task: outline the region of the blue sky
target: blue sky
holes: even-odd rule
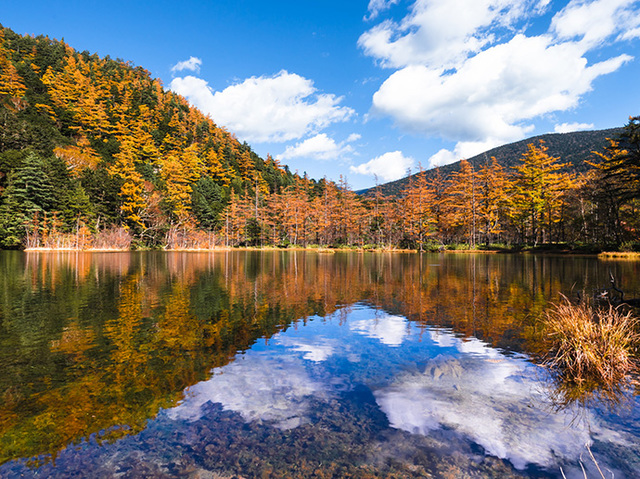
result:
[[[470,157],[492,147],[544,133],[607,128],[624,125],[630,115],[640,115],[640,0],[281,0],[270,2],[253,0],[165,1],[33,1],[25,2],[0,0],[0,23],[20,34],[46,35],[64,40],[75,49],[126,60],[146,69],[230,131],[264,157],[268,152],[295,171],[317,178],[346,176],[353,189],[364,188],[404,176],[408,169],[426,168]]]

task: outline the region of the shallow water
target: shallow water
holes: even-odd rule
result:
[[[559,408],[554,402],[553,381],[532,359],[539,348],[538,316],[562,295],[589,295],[607,285],[610,270],[629,297],[640,291],[638,262],[605,262],[590,258],[483,255],[434,255],[290,252],[43,254],[4,252],[0,254],[0,357],[3,373],[0,379],[0,477],[519,477],[577,477],[599,477],[598,466],[609,478],[640,477],[640,400],[629,392],[614,406],[595,402]]]

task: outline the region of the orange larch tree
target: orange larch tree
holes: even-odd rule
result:
[[[420,251],[423,251],[424,245],[431,234],[434,224],[434,217],[432,213],[433,195],[432,189],[427,180],[425,171],[420,167],[420,171],[417,175],[410,177],[408,185],[402,193],[403,229],[408,240],[415,243]]]
[[[477,175],[472,164],[463,159],[459,162],[460,167],[458,171],[454,172],[449,179],[446,192],[448,202],[449,224],[452,229],[452,236],[462,239],[467,238],[470,247],[474,247],[476,243],[477,223],[478,218],[477,214],[478,210],[479,196]]]
[[[479,234],[483,237],[486,244],[493,242],[499,234],[504,231],[504,222],[506,218],[509,204],[509,193],[512,187],[509,179],[505,170],[498,162],[495,157],[491,157],[490,163],[483,165],[480,169],[478,176],[478,221]]]
[[[513,216],[516,221],[521,223],[521,228],[529,234],[524,236],[533,244],[558,240],[561,235],[553,227],[558,224],[562,227],[566,212],[565,205],[565,193],[575,186],[574,176],[561,171],[567,164],[559,164],[559,158],[551,157],[546,153],[548,149],[541,140],[539,148],[531,143],[522,157],[522,164],[514,168]]]

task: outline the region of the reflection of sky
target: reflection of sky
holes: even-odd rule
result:
[[[440,429],[452,430],[480,445],[490,454],[509,460],[520,470],[530,463],[557,470],[557,461],[576,461],[594,439],[621,445],[630,440],[604,424],[599,416],[591,412],[587,413],[590,430],[581,422],[572,423],[572,412],[553,414],[545,404],[545,394],[539,376],[542,372],[522,356],[507,356],[475,338],[459,338],[447,330],[433,328],[421,331],[401,317],[381,314],[368,308],[361,307],[350,312],[344,327],[333,317],[312,321],[302,328],[290,329],[275,336],[268,344],[256,346],[227,366],[214,370],[211,379],[190,387],[182,403],[167,413],[174,419],[196,420],[203,416],[206,402],[221,403],[225,409],[237,412],[247,421],[267,422],[285,430],[310,422],[310,398],[322,400],[339,397],[338,391],[364,384],[372,389],[378,405],[386,415],[392,427],[415,434],[430,435]]]
[[[278,338],[278,343],[288,347],[295,351],[304,353],[303,358],[315,362],[321,362],[327,360],[334,352],[334,346],[330,341],[320,338],[314,341],[304,340],[306,339],[296,340],[285,337]]]
[[[555,463],[557,456],[575,460],[591,441],[589,432],[583,423],[572,423],[574,416],[570,411],[554,414],[542,407],[544,396],[533,366],[522,358],[505,356],[476,339],[462,340],[438,330],[434,335],[438,343],[456,347],[462,354],[456,357],[440,355],[430,360],[422,371],[400,374],[393,383],[375,392],[378,404],[387,415],[392,426],[409,432],[427,435],[433,430],[446,426],[467,435],[492,455],[508,459],[520,470],[530,463],[549,467]],[[595,417],[591,416],[589,420],[593,433],[617,442],[622,440],[615,432],[599,425]]]
[[[173,419],[197,420],[203,415],[202,406],[208,402],[221,403],[225,409],[239,412],[247,422],[256,420],[274,422],[276,426],[286,429],[297,426],[307,421],[306,416],[308,412],[308,397],[312,395],[323,395],[323,385],[311,379],[303,367],[295,361],[285,358],[278,360],[270,355],[262,353],[240,356],[232,363],[222,368],[214,369],[212,378],[188,388],[185,393],[185,398],[180,405],[168,412]]]
[[[378,339],[382,343],[389,346],[400,346],[407,334],[407,323],[406,319],[398,316],[385,315],[385,316],[355,321],[350,323],[350,329],[355,332],[362,334],[370,338]]]

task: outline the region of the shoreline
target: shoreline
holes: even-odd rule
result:
[[[281,248],[273,246],[257,247],[234,247],[220,246],[212,248],[143,249],[135,250],[116,248],[89,248],[85,249],[65,248],[27,248],[18,251],[29,253],[71,252],[80,253],[117,253],[141,251],[184,252],[204,253],[238,251],[305,251],[316,252],[320,254],[332,254],[345,252],[362,253],[398,253],[402,254],[421,253],[416,249],[382,248],[342,248],[320,247],[295,247]],[[607,260],[640,260],[640,252],[618,252],[612,251],[595,253],[590,253],[565,249],[561,250],[547,249],[536,250],[508,249],[446,249],[441,251],[423,251],[424,254],[505,254],[528,255],[551,255],[596,257]]]

